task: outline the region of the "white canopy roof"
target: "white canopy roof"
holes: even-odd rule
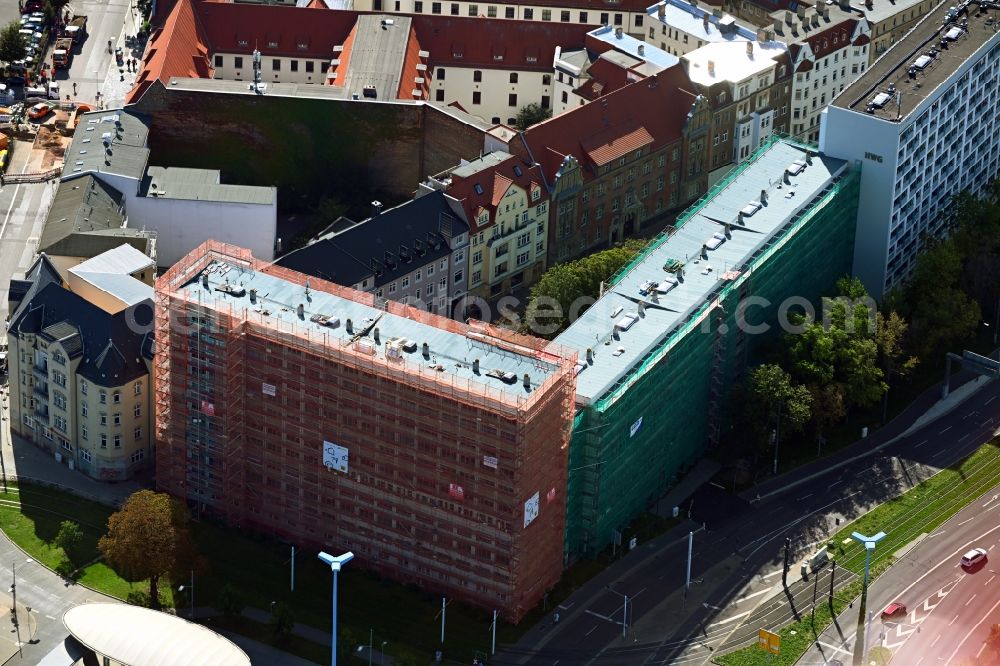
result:
[[[63,622],[68,631],[83,645],[97,653],[129,666],[251,666],[251,661],[240,648],[224,637],[202,626],[166,613],[131,605],[114,603],[89,603],[70,608],[63,616]]]

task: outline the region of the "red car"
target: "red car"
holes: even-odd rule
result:
[[[907,613],[907,607],[903,604],[899,602],[894,602],[887,606],[881,614],[881,618],[883,621],[905,616]]]

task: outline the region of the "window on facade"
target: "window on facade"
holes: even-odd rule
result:
[[[442,89],[439,89],[435,90],[435,101],[439,102],[443,102],[444,100],[444,90]]]
[[[122,436],[119,434],[115,434],[113,439],[114,443],[114,447],[115,449],[119,449],[121,448]]]
[[[432,14],[441,14],[442,8],[442,6],[440,2],[432,2]]]
[[[314,61],[308,60],[306,61],[305,62],[305,69],[306,73],[313,73],[314,71],[314,65],[315,65]]]
[[[560,21],[563,22],[570,22],[571,18],[570,11],[563,10],[560,14]]]
[[[243,66],[243,59],[241,56],[238,56],[234,57],[234,67],[238,70],[242,68]]]
[[[99,392],[99,401],[102,405],[107,403],[107,396],[106,392],[102,390],[102,391]]]
[[[100,416],[100,425],[105,426],[107,425],[107,414],[102,413]]]
[[[144,449],[139,449],[132,453],[131,458],[131,463],[136,463],[144,459]]]
[[[223,63],[224,59],[222,55],[215,55],[214,58],[214,65],[216,68],[223,67]]]
[[[121,423],[121,414],[119,413],[115,413],[114,416],[114,425],[118,427]]]
[[[141,417],[142,411],[141,405],[136,405],[134,408],[134,417],[137,418]]]
[[[81,437],[84,441],[88,440],[88,436],[89,434],[86,425],[82,425],[81,428]]]
[[[487,16],[491,18],[495,18],[497,15],[497,10],[496,6],[488,6],[487,12]]]
[[[401,283],[401,288],[405,289],[409,287],[410,283],[410,281],[409,276],[407,276],[402,278]]]
[[[298,72],[299,66],[298,68],[299,62],[300,61],[292,59],[294,60],[290,60],[290,71],[293,72]]]
[[[588,13],[584,11],[583,11],[579,13],[579,23],[584,24],[588,23]]]
[[[422,13],[423,9],[423,2],[420,0],[416,0],[414,3],[414,12],[417,13]]]
[[[614,17],[614,23],[617,27],[618,26],[622,25],[623,21],[622,14],[615,13]]]
[[[113,403],[118,405],[121,401],[121,395],[120,391],[115,391],[113,394]]]
[[[272,70],[275,71],[280,71],[281,67],[281,60],[276,58],[272,60]]]
[[[545,9],[543,10],[542,11],[542,20],[545,21],[551,21],[551,10]]]
[[[508,97],[508,106],[512,107],[516,107],[517,105],[517,95],[515,94],[509,94]]]
[[[478,5],[472,4],[471,3],[468,7],[468,15],[472,17],[474,17],[478,16]]]
[[[514,19],[515,17],[515,8],[511,7],[506,7],[505,10],[505,17],[508,19]]]
[[[514,72],[513,72],[509,74],[509,83],[514,84],[518,83],[518,74]]]
[[[464,278],[464,274],[462,270],[459,270],[454,273],[454,282],[456,283],[461,282]]]
[[[601,13],[600,16],[600,24],[603,25],[608,25],[609,23],[609,14],[607,13]]]
[[[396,284],[395,282],[391,282],[388,286],[388,293],[393,295],[396,291]]]
[[[524,19],[527,20],[533,20],[533,9],[531,8],[525,8],[523,9]]]
[[[481,104],[481,92],[477,91],[474,91],[473,94],[472,99],[472,104],[477,105]]]
[[[105,449],[107,449],[107,434],[102,433],[100,436],[100,448]]]

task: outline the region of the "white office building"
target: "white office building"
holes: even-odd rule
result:
[[[941,3],[834,100],[821,116],[820,150],[831,156],[859,161],[862,166],[854,271],[873,295],[880,296],[911,274],[923,234],[940,234],[944,229],[953,195],[964,190],[977,197],[1000,171],[1000,32],[994,28],[1000,16],[1000,1],[976,0],[951,7]]]

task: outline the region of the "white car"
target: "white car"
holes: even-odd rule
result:
[[[987,559],[987,551],[982,548],[974,548],[966,553],[962,558],[961,565],[964,568],[972,568],[986,561]]]

